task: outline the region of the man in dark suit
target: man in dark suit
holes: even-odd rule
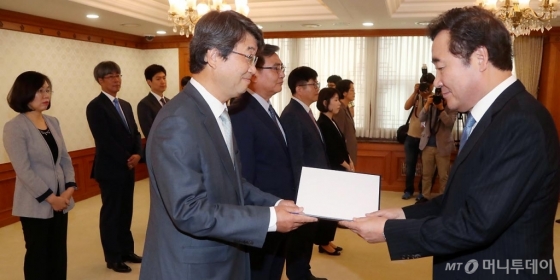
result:
[[[100,235],[107,267],[117,272],[130,272],[131,268],[123,262],[140,263],[142,259],[134,253],[134,240],[130,229],[133,211],[134,173],[134,168],[140,159],[141,146],[140,135],[134,119],[131,105],[127,102],[116,97],[121,85],[121,68],[113,61],[103,61],[94,68],[94,78],[100,84],[102,92],[88,104],[86,111],[87,119],[90,129],[95,141],[96,148],[91,177],[97,180],[101,191],[102,207],[100,213]]]
[[[258,188],[286,200],[295,200],[296,187],[287,144],[279,118],[270,102],[270,98],[282,90],[282,86],[285,76],[284,72],[285,68],[276,52],[279,50],[278,46],[265,44],[263,50],[258,53],[258,59],[256,65],[256,71],[246,92],[234,101],[229,110],[233,128],[240,153],[243,177]],[[269,232],[262,248],[250,248],[251,272],[251,279],[256,280],[262,279],[281,280],[285,259],[285,243],[287,234],[275,232]]]
[[[318,73],[310,67],[303,66],[294,69],[288,76],[288,85],[292,93],[292,99],[283,111],[280,118],[287,140],[292,161],[292,167],[297,186],[299,186],[301,171],[303,166],[310,167],[328,169],[329,167],[324,144],[319,129],[310,109],[310,105],[317,101],[320,85],[317,79]],[[313,243],[316,232],[317,224],[310,224],[302,227],[291,234],[286,261],[286,274],[290,280],[325,279],[316,277],[311,273],[309,263],[312,255]]]
[[[233,11],[211,11],[199,20],[193,37],[190,43],[190,70],[193,78],[182,91],[161,109],[152,127],[152,133],[148,140],[146,152],[150,183],[151,204],[140,280],[211,279],[250,280],[250,264],[247,246],[262,247],[268,231],[287,232],[317,219],[292,213],[301,213],[302,209],[298,207],[290,200],[282,200],[274,195],[263,192],[241,177],[241,164],[226,105],[228,100],[246,91],[252,76],[255,72],[256,53],[263,45],[262,33],[250,19]]]
[[[152,64],[145,69],[144,73],[146,81],[150,89],[150,93],[139,102],[137,106],[137,110],[138,118],[142,132],[147,140],[153,122],[157,114],[162,107],[164,105],[170,100],[163,95],[167,87],[166,78],[166,71],[164,67],[156,64]]]
[[[467,121],[458,155],[453,165],[444,194],[425,203],[402,208],[382,210],[350,222],[341,222],[371,243],[386,241],[392,259],[410,259],[433,255],[433,279],[557,279],[553,257],[553,225],[556,212],[560,180],[559,174],[560,160],[559,141],[553,120],[548,112],[524,87],[512,74],[512,51],[509,31],[492,13],[479,7],[464,7],[450,10],[432,21],[428,28],[433,41],[432,57],[437,73],[434,85],[440,88],[449,108],[468,113]]]

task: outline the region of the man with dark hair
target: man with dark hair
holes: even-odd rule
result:
[[[95,156],[92,168],[91,177],[96,179],[100,186],[102,204],[99,222],[101,241],[107,266],[117,272],[130,272],[131,268],[123,262],[141,263],[142,258],[134,253],[134,242],[131,230],[131,225],[133,212],[134,170],[140,159],[141,147],[140,134],[134,119],[131,105],[122,99],[116,97],[121,85],[121,69],[114,61],[103,61],[94,68],[94,77],[101,87],[102,92],[87,105],[86,113],[89,126],[95,142]]]
[[[263,49],[259,52],[256,67],[256,71],[246,92],[236,99],[229,108],[232,124],[240,154],[243,177],[258,188],[281,198],[289,200],[296,200],[296,187],[288,148],[283,129],[278,116],[270,103],[270,98],[282,90],[285,68],[276,52],[280,50],[278,46],[265,44]],[[257,280],[261,279],[280,280],[284,266],[285,258],[285,242],[288,234],[275,232],[269,232],[262,248],[249,247],[251,266],[251,279]]]
[[[327,78],[327,86],[330,88],[336,88],[336,84],[343,79],[340,76],[336,75],[332,75]]]
[[[144,74],[147,83],[150,88],[150,93],[139,102],[137,106],[137,110],[138,118],[142,132],[147,139],[153,122],[157,114],[164,104],[165,105],[169,100],[169,98],[164,97],[164,92],[167,88],[166,77],[166,71],[164,67],[156,64],[152,64],[145,69]]]
[[[490,12],[480,7],[463,7],[449,10],[432,21],[428,28],[432,41],[432,60],[437,70],[434,86],[440,88],[449,108],[467,113],[467,121],[461,139],[459,152],[449,176],[448,185],[444,194],[425,203],[406,207],[382,210],[348,222],[341,222],[369,242],[373,243],[386,241],[391,259],[409,259],[433,256],[433,279],[557,279],[553,251],[554,219],[558,202],[560,179],[560,153],[558,135],[551,115],[524,87],[512,74],[512,52],[510,35],[503,23]]]
[[[288,80],[288,85],[292,94],[292,99],[283,111],[280,118],[284,129],[292,161],[292,165],[296,186],[299,186],[299,180],[303,166],[328,169],[329,167],[323,140],[317,124],[309,106],[313,103],[317,101],[320,85],[317,79],[318,75],[316,71],[309,67],[303,66],[294,69],[289,75]],[[290,241],[286,262],[286,274],[290,280],[313,279],[323,279],[317,278],[311,273],[309,263],[312,255],[313,243],[316,232],[317,224],[309,224],[293,232]]]
[[[410,116],[409,124],[409,128],[407,132],[407,136],[404,143],[406,172],[405,189],[401,199],[408,200],[414,195],[414,182],[416,174],[416,169],[418,158],[421,152],[420,147],[420,138],[423,130],[419,119],[420,113],[425,104],[427,99],[432,93],[434,87],[433,84],[435,77],[432,73],[426,73],[420,77],[420,83],[415,84],[413,92],[406,101],[404,107],[405,110],[413,109],[414,110]],[[422,180],[420,180],[418,188],[419,193],[416,199],[418,201],[423,200],[422,189]],[[424,86],[420,87],[421,83]]]
[[[154,122],[151,135],[148,139],[146,151],[147,164],[150,177],[150,191],[151,203],[144,252],[144,260],[139,279],[236,279],[250,279],[250,264],[247,246],[262,247],[267,233],[272,231],[287,232],[317,219],[298,214],[304,209],[297,207],[292,200],[283,200],[273,195],[263,192],[242,178],[239,155],[226,105],[228,100],[245,92],[255,71],[256,54],[263,45],[262,33],[250,19],[233,11],[212,11],[203,16],[198,22],[194,35],[190,43],[190,70],[193,75],[191,80],[183,90],[162,108]]]
[[[338,82],[337,81],[336,88],[339,94],[339,99],[341,103],[341,107],[339,112],[333,116],[334,121],[336,122],[340,131],[342,132],[346,139],[346,144],[347,148],[350,158],[352,167],[356,164],[357,160],[357,144],[356,131],[352,112],[351,111],[350,104],[354,101],[355,97],[354,83],[350,80],[346,79]]]
[[[191,78],[191,76],[187,76],[189,75],[185,76],[181,79],[181,90],[184,89],[184,88],[190,80]]]

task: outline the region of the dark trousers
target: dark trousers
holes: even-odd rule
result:
[[[20,217],[25,242],[26,250],[24,265],[24,274],[26,280],[32,280],[37,279],[62,280],[67,278],[67,235],[68,215],[61,212],[54,212],[54,217],[47,219]]]
[[[405,192],[412,194],[414,193],[414,183],[416,168],[418,157],[421,152],[419,148],[420,138],[410,137],[412,136],[407,136],[404,143],[405,154],[406,174]],[[421,185],[418,186],[419,192],[421,192]]]
[[[121,262],[123,256],[134,252],[134,240],[130,229],[132,220],[133,210],[134,177],[134,173],[130,172],[130,177],[123,180],[109,181],[99,181],[101,193],[102,205],[100,212],[100,217],[99,224],[101,240],[102,245],[106,262],[114,263],[115,262]]]
[[[258,248],[250,247],[251,280],[280,280],[282,275],[285,261],[285,251],[288,235],[287,233],[269,232],[262,248]]]
[[[319,220],[318,224],[317,225],[317,231],[314,243],[318,245],[327,245],[332,241],[334,240],[338,222],[334,221],[326,220]]]
[[[288,244],[286,251],[286,274],[289,280],[308,280],[311,274],[310,268],[310,262],[312,254],[313,243],[317,230],[317,223],[310,223],[300,227],[289,234]]]

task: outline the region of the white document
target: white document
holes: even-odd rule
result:
[[[379,210],[380,192],[380,176],[365,174],[331,170],[306,167],[303,167],[301,175],[297,199],[297,205],[304,208],[304,214],[311,216],[333,220],[351,220],[356,217],[364,217],[366,213],[370,213]]]

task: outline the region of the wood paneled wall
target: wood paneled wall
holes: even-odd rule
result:
[[[75,171],[75,178],[78,188],[74,195],[75,201],[83,200],[94,196],[100,193],[98,185],[96,181],[90,177],[95,151],[95,147],[82,150],[74,151],[69,153],[72,159],[73,166]],[[12,167],[11,163],[0,164],[0,227],[16,222],[20,219],[11,215],[12,210],[14,189],[15,185],[16,175]],[[148,177],[148,171],[145,163],[140,163],[135,170],[135,179],[140,180]]]
[[[381,175],[381,189],[387,191],[404,192],[406,176],[405,173],[405,158],[404,145],[397,143],[386,143],[364,142],[358,142],[358,155],[356,167],[356,172],[370,174]],[[417,171],[415,179],[415,191],[417,191],[418,184],[421,179],[421,159],[418,160],[417,167]],[[432,193],[439,193],[439,181],[437,178],[432,188]],[[455,158],[455,154],[451,155],[451,165]]]

